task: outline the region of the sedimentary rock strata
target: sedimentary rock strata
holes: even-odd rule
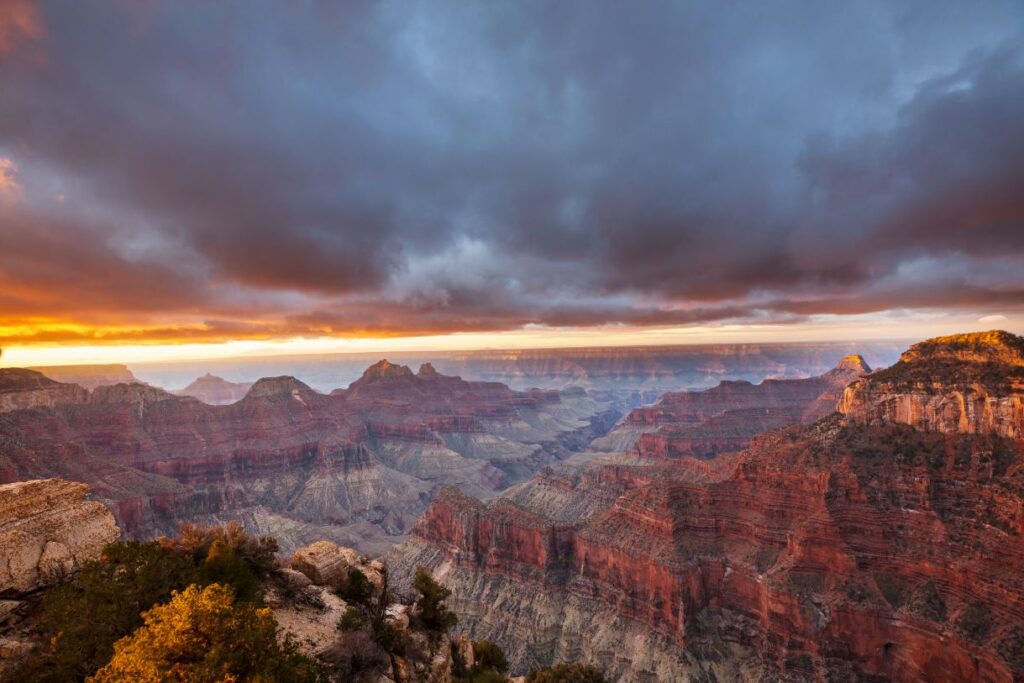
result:
[[[35,371],[18,368],[0,368],[0,413],[35,408],[55,406],[59,404],[84,402],[88,396],[88,392],[80,386],[56,382]]]
[[[0,482],[55,475],[90,483],[96,495],[109,502],[128,535],[172,533],[180,521],[194,519],[212,524],[239,518],[254,531],[276,535],[286,552],[321,537],[379,553],[404,534],[425,508],[433,491],[445,484],[456,484],[475,495],[487,496],[560,459],[609,428],[619,414],[577,390],[515,392],[498,383],[468,382],[423,368],[418,374],[385,362],[370,368],[351,388],[323,395],[291,377],[266,378],[255,383],[240,402],[217,407],[141,384],[102,385],[77,401],[60,402],[40,409],[0,412]]]
[[[643,457],[664,459],[689,455],[707,459],[720,453],[744,449],[752,436],[768,429],[798,423],[808,423],[832,413],[847,384],[871,371],[861,355],[845,356],[832,370],[819,376],[803,379],[768,379],[758,384],[740,380],[722,382],[716,387],[701,392],[667,392],[653,405],[632,410],[609,434],[591,444],[590,449],[606,452],[627,451],[636,448]]]
[[[102,503],[86,499],[89,487],[84,484],[54,479],[45,479],[0,485],[0,593],[21,593],[58,582],[77,569],[85,560],[97,558],[105,545],[119,538],[120,531],[110,510]]]
[[[911,347],[893,367],[852,384],[845,391],[838,409],[852,419],[870,424],[903,423],[923,430],[950,433],[995,434],[1020,440],[1024,434],[1024,341],[1014,335],[999,331],[972,335],[958,335],[926,341]]]
[[[694,458],[591,463],[577,471],[547,470],[511,491],[511,500],[482,504],[447,490],[417,524],[409,541],[389,555],[397,577],[407,576],[417,564],[428,567],[454,590],[453,605],[464,616],[461,626],[476,638],[493,638],[509,651],[515,670],[560,659],[591,659],[622,680],[946,680],[1015,681],[1024,677],[1024,444],[997,429],[956,431],[915,429],[877,410],[870,420],[832,415],[811,424],[769,431],[755,438],[744,452],[702,461]],[[905,356],[901,373],[945,393],[963,377],[976,378],[957,351],[938,348],[933,352],[957,358],[953,373],[918,353]],[[969,340],[984,357],[989,338]]]

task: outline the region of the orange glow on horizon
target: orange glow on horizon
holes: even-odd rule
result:
[[[210,359],[227,357],[380,352],[435,352],[483,349],[562,348],[600,346],[631,346],[718,343],[770,343],[888,339],[918,339],[945,334],[1001,328],[1024,333],[1024,320],[999,316],[966,317],[937,314],[933,316],[902,317],[856,316],[823,316],[815,321],[796,324],[732,324],[677,327],[633,327],[561,328],[531,327],[509,331],[430,334],[347,334],[343,336],[299,337],[264,336],[232,338],[199,339],[185,335],[149,338],[144,328],[94,328],[50,322],[34,327],[24,325],[0,326],[1,366],[53,365],[83,363],[120,363]],[[27,343],[13,339],[45,339],[48,333],[66,341]],[[67,341],[68,332],[80,336],[78,341]],[[184,328],[160,328],[161,333]],[[201,325],[187,329],[202,332]]]

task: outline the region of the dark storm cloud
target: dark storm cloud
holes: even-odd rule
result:
[[[187,321],[196,336],[427,332],[504,329],[523,325],[676,324],[726,320],[791,321],[806,315],[912,308],[1019,309],[1024,285],[1024,125],[1024,12],[1012,2],[842,3],[345,3],[54,2],[17,4],[17,21],[0,19],[0,156],[16,165],[17,196],[0,195],[0,318],[25,319],[37,314],[82,322],[122,313],[162,338]],[[988,281],[996,259],[1004,280]]]

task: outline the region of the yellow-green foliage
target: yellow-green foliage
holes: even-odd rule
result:
[[[594,667],[577,663],[569,664],[562,663],[542,669],[534,669],[530,671],[526,679],[528,683],[605,683],[605,679],[602,673]]]
[[[260,602],[259,577],[272,563],[276,542],[270,537],[252,538],[240,525],[231,524],[223,528],[208,528],[185,525],[179,538],[148,542],[132,541],[111,544],[105,548],[99,560],[86,563],[71,582],[47,591],[38,628],[46,640],[14,668],[11,679],[39,683],[72,683],[83,680],[110,659],[115,641],[129,634],[142,624],[141,612],[170,599],[173,590],[180,590],[192,584],[207,585],[215,582],[231,586],[240,600]]]
[[[449,611],[445,602],[452,593],[449,589],[435,581],[429,573],[422,567],[418,567],[414,575],[413,586],[421,595],[416,604],[420,620],[426,629],[437,632],[446,632],[458,623],[457,615]]]
[[[16,668],[11,679],[41,683],[65,683],[79,681],[110,659],[115,641],[130,633],[142,623],[140,611],[169,598],[173,589],[180,589],[198,580],[198,572],[190,559],[157,542],[128,541],[109,545],[99,560],[87,562],[72,582],[52,589],[44,597],[40,628],[48,640]]]
[[[234,600],[233,590],[218,583],[203,588],[193,585],[175,594],[170,603],[154,607],[142,615],[144,624],[131,635],[117,642],[111,661],[88,680],[97,683],[138,683],[178,681],[182,683],[308,681],[320,680],[319,669],[312,661],[298,654],[294,644],[287,642],[283,645],[278,644],[276,622],[270,610]]]

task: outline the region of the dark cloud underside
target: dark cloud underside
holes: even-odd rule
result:
[[[560,326],[685,324],[728,321],[790,322],[821,314],[860,314],[902,308],[1018,312],[1024,305],[1024,14],[1018,2],[721,3],[463,2],[9,2],[0,11],[0,188],[0,319],[11,325],[60,320],[82,326],[75,332],[25,333],[15,341],[148,338],[427,333],[510,329],[533,323]]]

